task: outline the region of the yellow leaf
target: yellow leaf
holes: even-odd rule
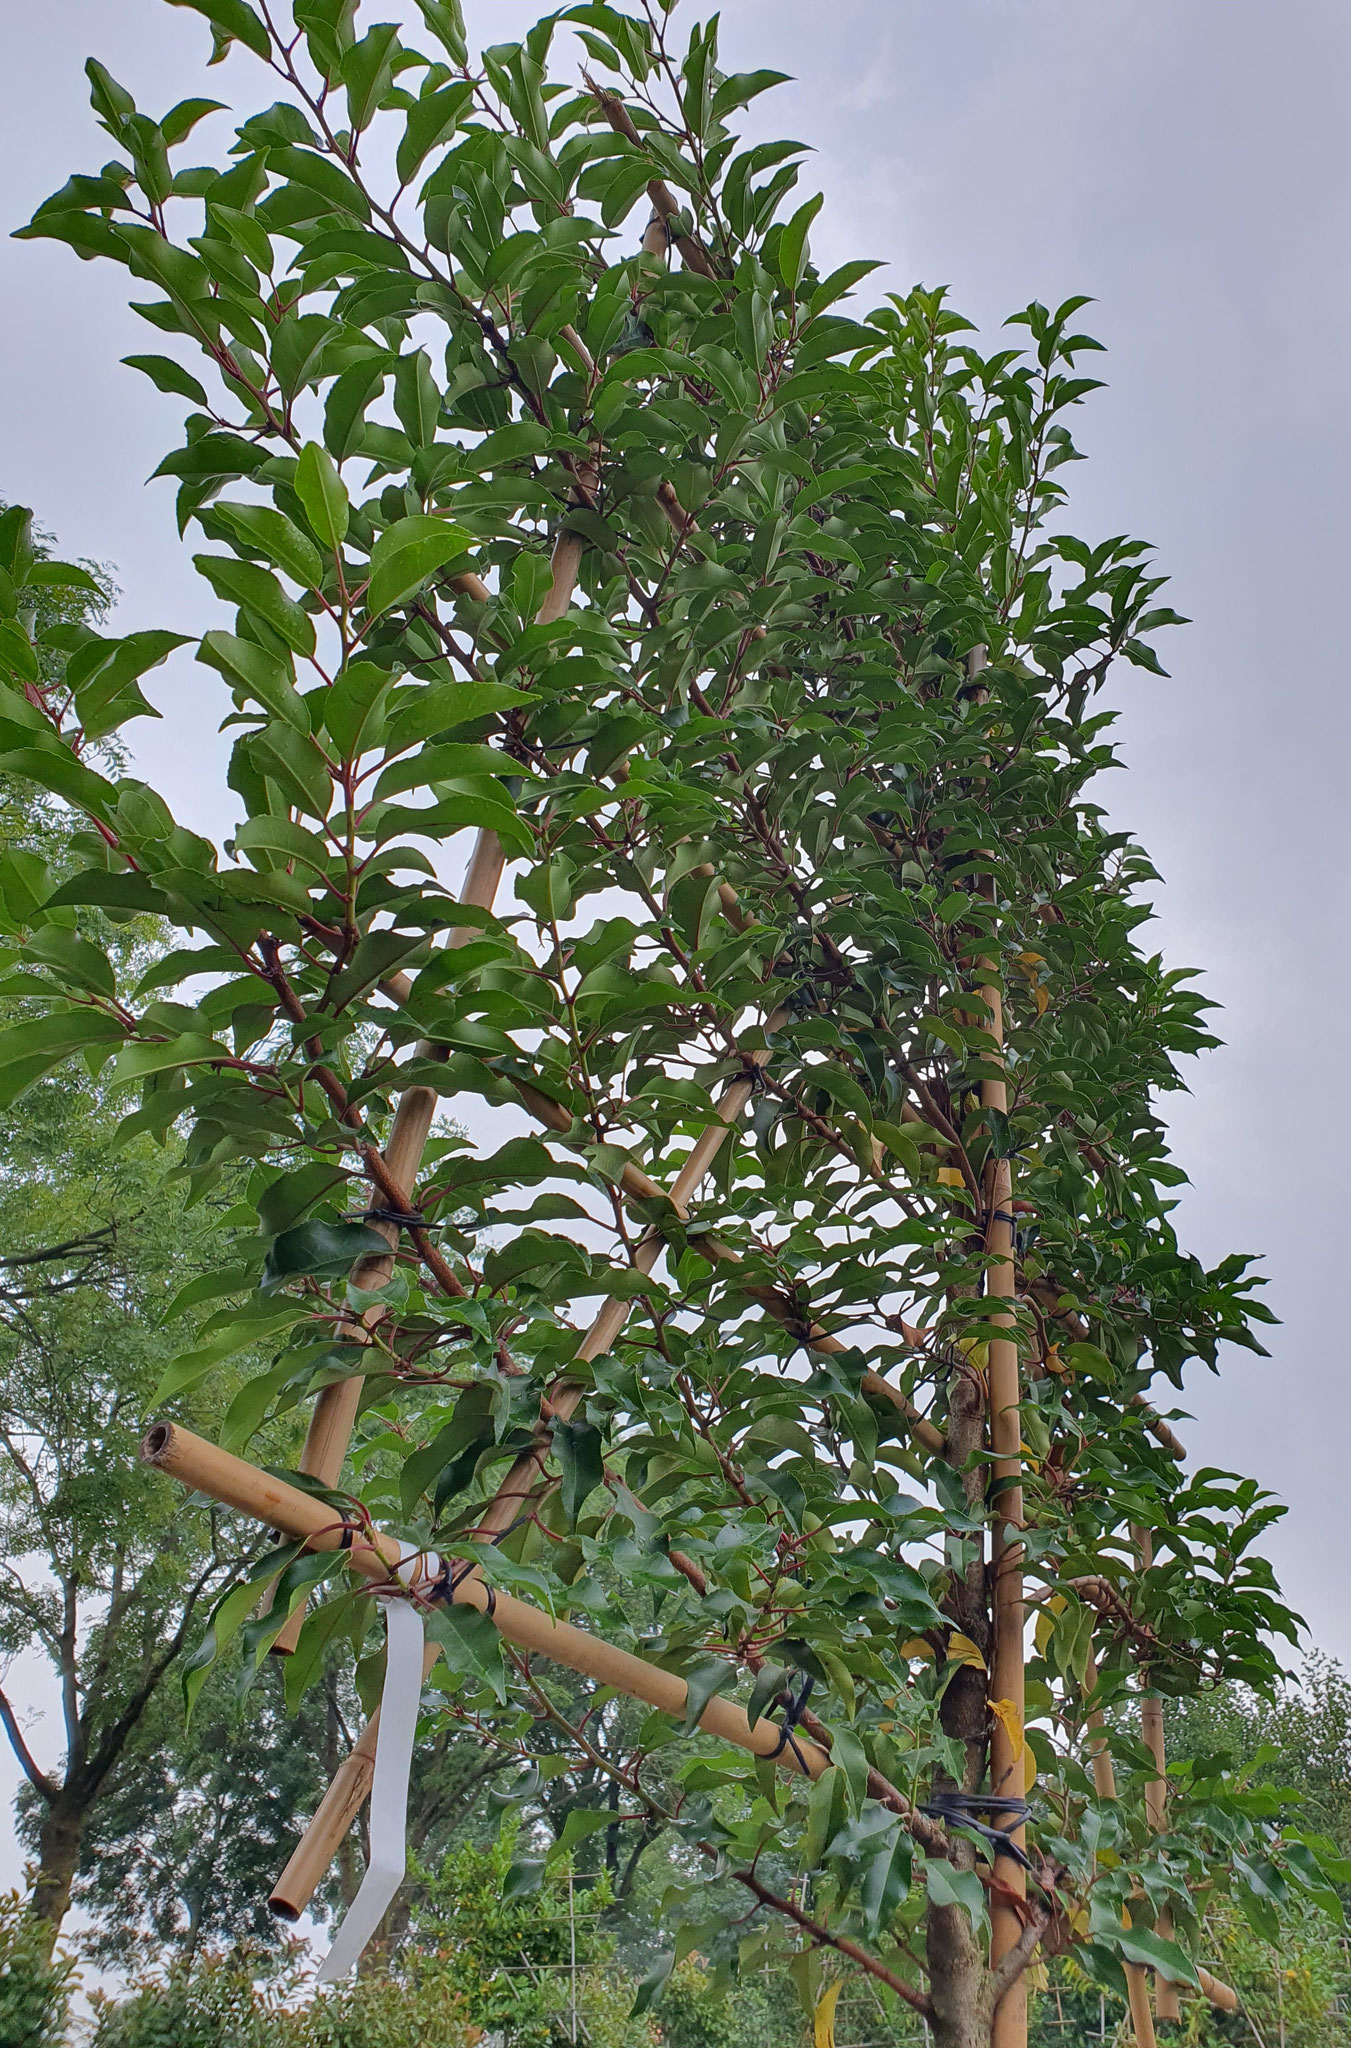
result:
[[[1024,1744],[1025,1796],[1031,1793],[1036,1783],[1038,1774],[1035,1756],[1030,1746]]]
[[[959,1168],[948,1166],[939,1167],[937,1175],[937,1183],[943,1186],[962,1187],[964,1183],[963,1175]]]
[[[989,1710],[999,1721],[1007,1734],[1012,1750],[1013,1761],[1017,1761],[1024,1755],[1025,1745],[1022,1718],[1016,1705],[1011,1700],[1002,1699],[989,1701]]]
[[[947,1654],[949,1660],[984,1671],[986,1667],[985,1661],[979,1647],[968,1637],[960,1632],[954,1632],[948,1639]]]
[[[921,1638],[912,1638],[903,1643],[900,1648],[900,1654],[908,1659],[922,1659],[928,1661],[935,1661],[935,1652],[930,1643]]]
[[[828,1985],[815,2009],[814,2020],[814,2048],[835,2048],[835,2008],[844,1983],[843,1977],[834,1980]]]

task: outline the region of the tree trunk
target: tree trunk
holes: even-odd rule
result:
[[[932,2013],[931,2026],[934,2048],[990,2048],[991,2015],[988,2003],[988,1974],[983,1947],[974,1936],[967,1911],[960,1906],[944,1907],[929,1906],[926,1917],[926,1945]]]
[[[71,1902],[71,1891],[80,1856],[85,1810],[85,1801],[69,1790],[62,1792],[46,1813],[39,1835],[39,1864],[30,1906],[30,1917],[44,1928],[49,1948],[53,1946]]]

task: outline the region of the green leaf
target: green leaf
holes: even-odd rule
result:
[[[1132,1928],[1121,1932],[1116,1938],[1122,1955],[1130,1962],[1155,1968],[1167,1981],[1186,1984],[1199,1991],[1200,1983],[1194,1966],[1183,1950],[1175,1943],[1148,1930]]]
[[[786,288],[791,292],[796,292],[804,274],[808,258],[808,232],[813,221],[824,203],[824,194],[818,194],[797,210],[783,229],[779,240],[777,259],[779,274]]]
[[[506,1703],[506,1686],[502,1660],[501,1638],[487,1616],[466,1603],[457,1602],[451,1605],[439,1603],[425,1619],[426,1635],[440,1647],[449,1669],[459,1675],[489,1684],[501,1705]]]
[[[617,1815],[607,1808],[598,1809],[574,1807],[567,1815],[561,1832],[548,1850],[546,1862],[552,1864],[567,1856],[582,1842],[616,1824]]]
[[[754,1728],[774,1698],[784,1689],[788,1676],[786,1667],[768,1664],[757,1674],[747,1709],[747,1716],[750,1727]]]
[[[301,1553],[302,1545],[294,1543],[268,1552],[247,1568],[242,1580],[228,1591],[216,1605],[202,1641],[185,1660],[180,1673],[185,1707],[189,1720],[198,1695],[212,1667],[258,1604],[262,1586],[281,1572]]]
[[[13,747],[0,752],[0,767],[9,773],[32,781],[94,817],[105,818],[115,801],[116,793],[111,783],[87,768],[60,742],[54,741],[46,745]]]
[[[190,98],[176,104],[163,118],[159,125],[166,144],[171,147],[184,140],[195,126],[210,113],[226,110],[223,103],[201,98]]]
[[[640,1982],[629,2015],[630,2019],[636,2019],[649,2010],[661,1995],[671,1975],[675,1962],[675,1951],[671,1950],[662,1953]]]
[[[986,1914],[984,1890],[976,1871],[959,1871],[942,1858],[927,1858],[924,1867],[927,1893],[931,1906],[963,1908],[969,1916],[973,1931],[979,1933],[984,1923]]]
[[[553,1424],[553,1445],[560,1466],[562,1508],[569,1526],[575,1526],[582,1507],[604,1478],[603,1441],[599,1430],[585,1419],[560,1420]]]
[[[319,702],[325,728],[336,743],[344,760],[355,760],[363,753],[379,745],[385,721],[385,707],[391,684],[389,673],[373,663],[359,660],[347,664]]]
[[[366,608],[373,618],[415,592],[437,569],[469,549],[472,539],[462,528],[430,515],[414,514],[400,520],[380,534],[372,551],[370,579],[366,594]]]
[[[225,522],[247,546],[254,548],[304,587],[316,590],[322,581],[323,565],[318,551],[310,540],[280,511],[270,507],[220,501],[212,507],[212,516]]]
[[[294,484],[297,495],[313,529],[323,543],[335,551],[340,547],[348,529],[349,511],[348,495],[331,457],[323,446],[315,442],[307,442],[298,458]]]
[[[274,575],[256,563],[231,557],[197,555],[193,557],[195,567],[212,585],[218,595],[245,608],[273,629],[290,648],[304,656],[313,655],[316,643],[314,622],[285,591]]]
[[[92,1046],[117,1044],[125,1038],[125,1028],[116,1018],[94,1008],[83,1008],[57,1011],[0,1029],[0,1107],[8,1107],[23,1090],[61,1065],[71,1054]]]
[[[196,659],[217,669],[236,690],[306,737],[310,731],[309,713],[295,688],[288,663],[251,641],[215,628],[203,637]]]
[[[264,1293],[276,1291],[294,1278],[307,1277],[330,1279],[343,1277],[359,1259],[387,1256],[390,1249],[385,1239],[367,1225],[356,1223],[332,1223],[311,1219],[282,1233],[269,1248],[260,1285]]]
[[[125,1044],[106,1072],[111,1085],[120,1086],[144,1079],[148,1076],[191,1066],[231,1060],[230,1048],[201,1033],[185,1033],[166,1040],[132,1041]]]
[[[178,363],[169,358],[158,355],[132,356],[121,359],[125,365],[135,368],[146,374],[160,391],[170,394],[183,396],[203,407],[208,406],[208,396],[200,382]]]
[[[688,1736],[694,1732],[711,1700],[716,1696],[734,1689],[737,1674],[735,1665],[729,1659],[710,1657],[700,1660],[683,1674],[688,1689],[683,1733]]]
[[[213,64],[223,58],[232,42],[238,40],[260,57],[266,59],[270,53],[270,40],[264,23],[243,0],[169,0],[170,5],[187,7],[203,16],[211,25],[213,32]]]
[[[400,52],[397,26],[389,23],[374,24],[363,37],[344,52],[341,61],[341,75],[346,86],[349,128],[354,135],[359,135],[367,128],[392,84],[395,64]]]
[[[502,1888],[502,1896],[506,1901],[533,1896],[540,1891],[546,1866],[546,1859],[518,1856],[514,1857],[507,1871]]]
[[[329,209],[366,223],[370,215],[368,202],[355,182],[329,158],[303,148],[284,145],[269,150],[269,167],[297,185],[307,188]]]
[[[409,183],[429,153],[450,137],[457,127],[460,114],[472,98],[473,86],[467,81],[457,81],[421,96],[408,111],[404,134],[398,146],[396,164],[401,185]]]

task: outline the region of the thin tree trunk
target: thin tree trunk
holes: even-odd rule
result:
[[[972,1930],[970,1919],[964,1908],[929,1906],[926,1917],[926,1958],[928,1966],[934,2048],[990,2048],[991,2017],[987,1997],[988,1976],[985,1955]]]

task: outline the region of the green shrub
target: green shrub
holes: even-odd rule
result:
[[[63,2037],[72,1964],[66,1957],[49,1955],[45,1931],[28,1917],[25,1902],[17,1890],[0,1895],[0,2048],[55,2048]]]

